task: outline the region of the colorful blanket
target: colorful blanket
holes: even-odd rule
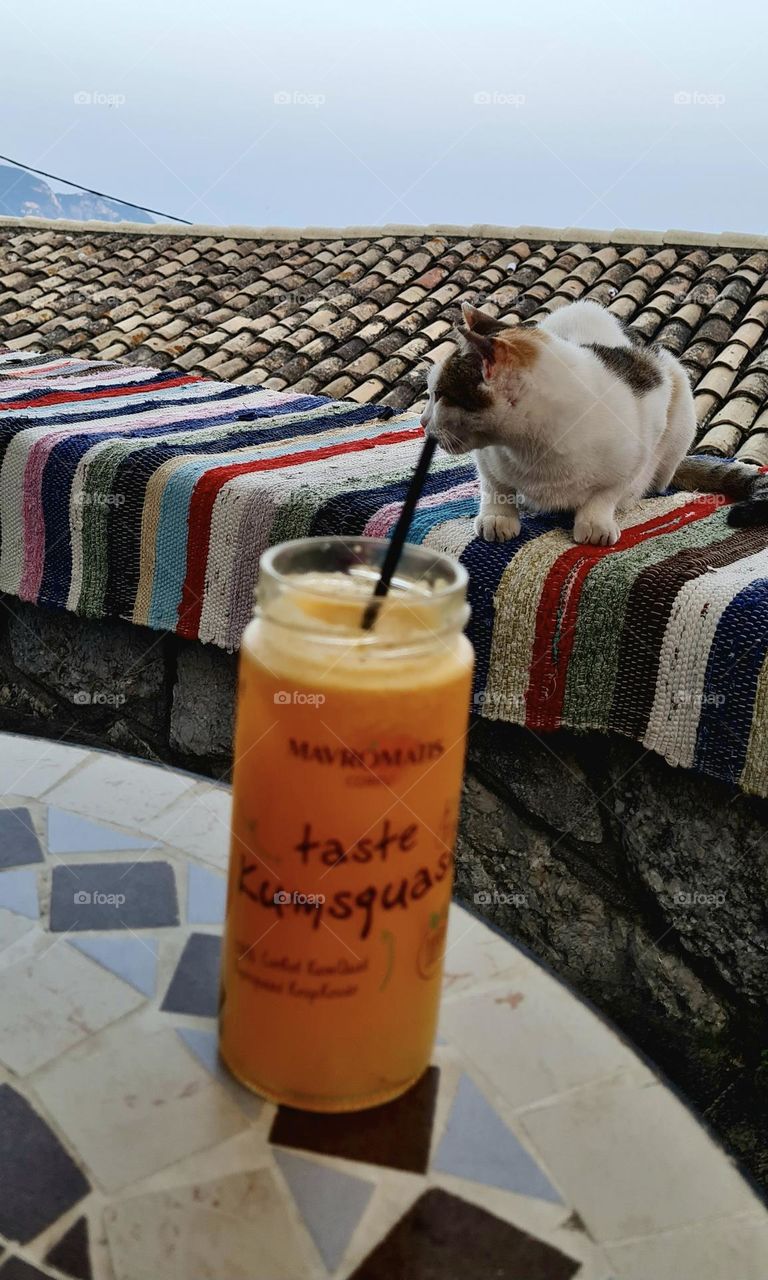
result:
[[[259,555],[269,543],[309,534],[388,534],[399,510],[422,436],[416,415],[392,416],[389,409],[211,381],[167,371],[7,352],[0,355],[0,591],[92,618],[118,617],[234,650],[250,613]],[[411,540],[458,555],[469,571],[472,614],[469,632],[477,653],[475,708],[480,715],[548,731],[562,726],[620,732],[677,763],[768,796],[768,529],[730,530],[721,499],[679,493],[645,501],[624,518],[622,538],[614,548],[576,547],[565,518],[526,516],[521,537],[508,544],[486,544],[473,537],[478,485],[466,460],[439,456],[411,527]]]

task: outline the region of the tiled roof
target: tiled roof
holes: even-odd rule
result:
[[[646,338],[659,341],[681,357],[693,381],[701,434],[698,447],[768,464],[768,238],[524,228],[389,228],[304,231],[114,226],[0,220],[0,344],[164,367],[171,365],[206,375],[407,408],[422,399],[425,368],[450,350],[451,332],[465,298],[500,316],[529,319],[577,298],[591,298],[605,305]]]

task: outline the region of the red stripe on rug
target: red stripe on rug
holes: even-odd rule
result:
[[[235,463],[212,469],[201,476],[196,483],[191,499],[188,520],[187,564],[176,633],[188,638],[196,638],[198,634],[205,587],[211,522],[214,504],[221,488],[230,480],[240,475],[283,468],[419,438],[423,436],[422,427],[405,431],[384,433],[374,438],[368,438],[338,445],[328,445],[317,449],[246,463]]]
[[[623,531],[619,541],[611,547],[575,545],[562,554],[550,570],[543,587],[537,611],[535,638],[531,658],[531,673],[526,694],[526,726],[538,729],[553,730],[559,727],[565,692],[569,660],[573,648],[579,601],[588,573],[606,556],[629,549],[648,539],[678,530],[688,524],[710,516],[722,506],[732,504],[720,495],[700,495],[695,499],[662,515]],[[558,638],[557,656],[555,652],[555,634]]]
[[[197,376],[191,375],[180,375],[176,378],[167,380],[158,385],[152,382],[132,383],[122,386],[111,386],[95,391],[86,392],[66,391],[52,392],[34,399],[21,402],[8,401],[0,403],[0,410],[23,410],[70,402],[74,402],[158,391],[185,385],[203,380]]]

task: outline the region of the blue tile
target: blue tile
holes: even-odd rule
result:
[[[562,1205],[562,1199],[530,1154],[508,1128],[471,1079],[465,1074],[460,1080],[446,1129],[433,1161],[433,1169],[505,1190]]]
[[[405,1093],[390,1102],[353,1112],[337,1113],[311,1112],[283,1105],[279,1106],[268,1139],[272,1145],[349,1160],[379,1165],[417,1174],[427,1173],[440,1075],[439,1068],[429,1067],[419,1080]]]
[[[25,808],[0,809],[0,869],[44,861],[44,855],[34,828],[29,810]]]
[[[129,984],[144,995],[151,997],[155,994],[156,984],[158,943],[153,937],[110,937],[106,938],[69,940],[69,944],[94,960],[100,965]]]
[[[187,917],[190,923],[216,925],[224,922],[226,899],[226,878],[221,875],[192,863],[188,863]]]
[[[60,856],[80,853],[143,850],[157,847],[155,842],[132,835],[125,834],[65,810],[48,807],[48,845],[50,853]]]
[[[161,1007],[163,1011],[207,1017],[215,1017],[218,1012],[221,958],[221,936],[194,933],[189,936]]]
[[[92,1280],[93,1275],[90,1256],[88,1221],[85,1217],[81,1217],[74,1223],[53,1248],[48,1251],[44,1260],[73,1280]]]
[[[293,1198],[329,1272],[335,1271],[340,1264],[350,1240],[370,1200],[375,1187],[372,1183],[288,1153],[275,1149],[274,1156],[290,1188]]]
[[[177,1034],[204,1068],[226,1088],[238,1106],[252,1118],[258,1115],[263,1107],[263,1100],[240,1084],[227,1069],[219,1056],[217,1032],[204,1029],[176,1027]]]
[[[216,1032],[203,1029],[176,1027],[177,1033],[200,1063],[213,1075],[220,1079],[232,1079],[224,1067],[219,1056],[218,1047],[218,1036]]]
[[[354,1271],[348,1280],[397,1280],[406,1275],[412,1279],[468,1280],[495,1277],[499,1280],[573,1280],[581,1270],[579,1261],[481,1208],[439,1188],[425,1191]]]
[[[39,908],[36,876],[34,871],[28,870],[14,870],[0,873],[0,907],[35,920],[39,919]]]
[[[175,881],[172,868],[169,863],[139,861],[134,863],[80,863],[75,866],[56,866],[52,874],[51,913],[51,931],[58,932],[155,928],[179,924]]]
[[[0,1264],[0,1280],[48,1280],[46,1274],[31,1264],[17,1257],[10,1256]]]
[[[0,1084],[0,1230],[5,1239],[27,1244],[89,1193],[90,1187],[87,1180],[44,1119],[35,1112],[30,1103],[8,1084]]]

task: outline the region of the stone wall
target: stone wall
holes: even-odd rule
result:
[[[636,744],[604,735],[537,735],[517,727],[481,721],[470,732],[468,769],[457,858],[457,897],[534,951],[559,975],[599,1007],[668,1074],[763,1185],[768,1176],[768,805],[727,786],[671,766]]]
[[[768,1183],[768,804],[745,797],[737,790],[670,766],[633,743],[604,735],[537,735],[512,726],[477,720],[470,731],[468,765],[457,858],[457,893],[460,899],[526,946],[603,1011],[670,1076],[756,1176]],[[229,775],[236,658],[217,649],[120,622],[91,622],[0,597],[0,727],[110,747],[220,778]]]
[[[24,604],[7,596],[0,600],[0,727],[112,748],[217,777],[227,776],[230,766],[237,658],[220,650],[120,621],[89,621],[64,612]]]

